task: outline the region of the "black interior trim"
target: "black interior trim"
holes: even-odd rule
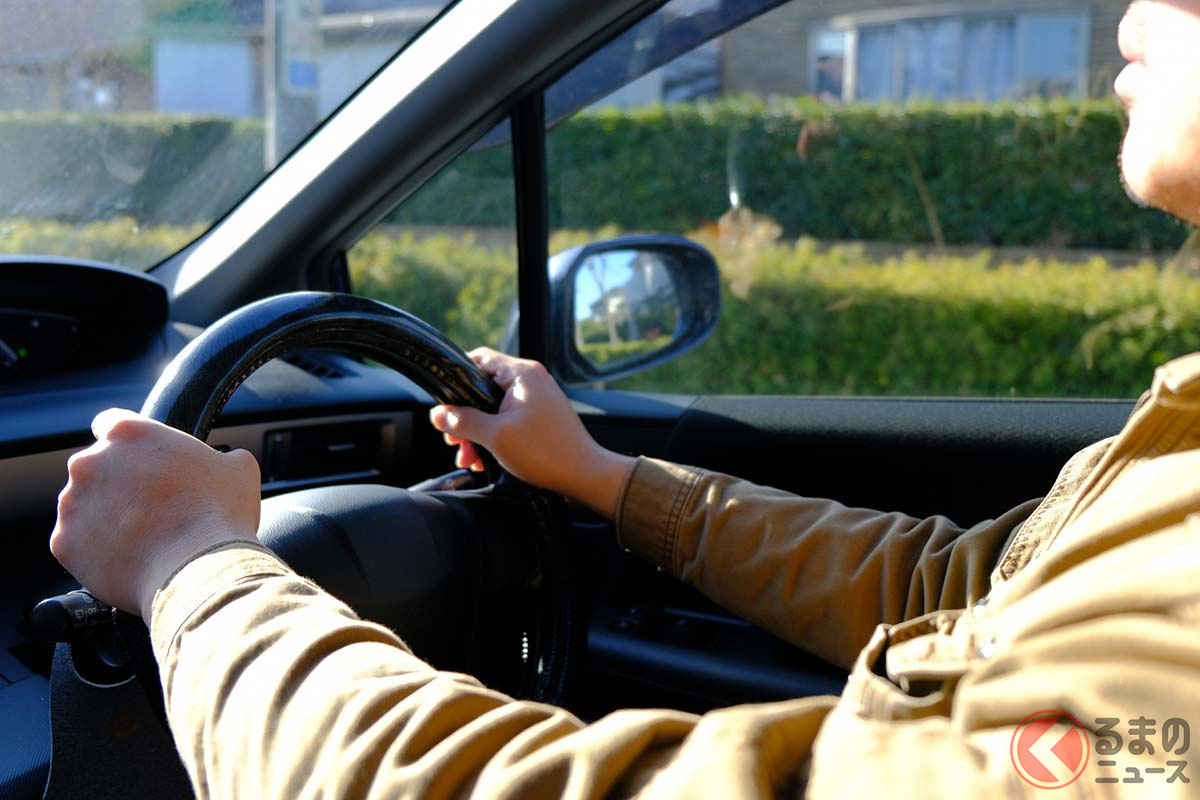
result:
[[[770,702],[817,695],[839,694],[845,679],[835,674],[806,673],[772,665],[743,660],[740,655],[701,651],[686,647],[622,635],[601,624],[593,623],[588,632],[588,648],[591,667],[640,682],[654,684],[669,692],[684,692],[725,705],[743,702]]]
[[[673,428],[662,457],[673,461],[705,467],[808,496],[832,497],[848,505],[903,512],[917,516],[944,515],[964,525],[1001,513],[1024,501],[1045,494],[1065,462],[1080,449],[1120,431],[1132,410],[1133,401],[799,397],[702,397],[689,407]]]
[[[549,351],[548,311],[550,304],[550,286],[547,268],[549,231],[545,136],[545,112],[542,92],[536,92],[528,96],[517,105],[512,116],[513,153],[518,254],[518,307],[523,310],[518,319],[518,344],[520,356],[545,362]]]

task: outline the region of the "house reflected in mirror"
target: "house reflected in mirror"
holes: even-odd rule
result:
[[[607,370],[622,364],[642,359],[667,348],[674,342],[680,327],[681,305],[663,253],[645,250],[629,249],[598,253],[588,257],[575,274],[574,293],[574,340],[577,351],[593,368]]]

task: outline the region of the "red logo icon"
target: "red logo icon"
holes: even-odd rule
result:
[[[1085,729],[1070,715],[1054,710],[1044,710],[1028,716],[1015,730],[1010,743],[1010,754],[1014,768],[1025,781],[1036,787],[1046,789],[1058,789],[1073,783],[1083,772],[1088,762],[1089,752],[1089,740]]]

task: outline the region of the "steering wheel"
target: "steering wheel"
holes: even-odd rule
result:
[[[583,626],[576,623],[563,502],[557,496],[529,487],[504,472],[487,456],[492,484],[484,489],[456,492],[421,492],[380,485],[353,485],[316,488],[273,497],[263,502],[259,539],[298,572],[312,579],[367,618],[390,626],[421,657],[441,669],[469,672],[489,685],[515,695],[551,703],[562,702]],[[495,411],[504,395],[459,347],[417,317],[374,300],[334,293],[300,292],[264,299],[226,315],[188,344],[163,372],[144,404],[141,413],[204,440],[217,416],[238,387],[260,366],[295,349],[316,348],[369,357],[406,375],[440,402]],[[161,709],[161,686],[151,658],[132,658],[151,705]],[[129,651],[150,652],[145,627],[118,625]]]
[[[265,500],[259,538],[300,573],[313,579],[364,616],[391,626],[422,657],[444,668],[469,671],[516,694],[551,703],[562,700],[576,642],[564,536],[555,535],[562,509],[553,496],[533,490],[506,474],[485,453],[493,488],[480,494],[414,493],[392,487],[359,485],[314,489]],[[299,292],[264,299],[230,313],[188,344],[164,371],[144,402],[142,414],[205,440],[214,420],[239,386],[262,365],[294,350],[315,347],[369,357],[406,375],[441,403],[471,406],[494,414],[504,394],[457,345],[416,316],[376,301],[348,294]],[[480,619],[502,607],[517,619]],[[510,668],[492,662],[506,655],[520,660]],[[516,590],[516,607],[503,601]]]

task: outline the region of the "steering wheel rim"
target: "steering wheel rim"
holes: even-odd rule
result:
[[[352,295],[323,292],[297,292],[267,298],[240,308],[215,323],[183,349],[154,384],[140,413],[204,440],[210,432],[212,423],[241,383],[265,363],[294,350],[313,347],[365,355],[403,373],[443,404],[470,406],[494,414],[503,398],[503,392],[460,348],[432,326],[409,313],[377,301]]]

